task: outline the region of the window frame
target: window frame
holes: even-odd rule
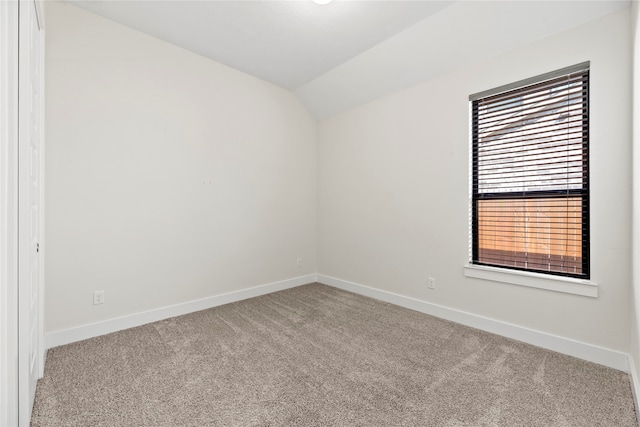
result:
[[[572,289],[578,284],[596,285],[594,296],[592,290],[586,293],[569,291],[568,292],[597,297],[597,285],[590,281],[591,274],[590,245],[590,182],[589,160],[590,132],[590,61],[582,63],[477,93],[469,96],[470,116],[470,196],[469,265],[465,267],[465,275],[480,278],[562,291],[554,285],[549,287],[531,285],[531,278],[546,278],[568,283]],[[477,104],[479,100],[514,91],[526,92],[532,86],[577,73],[587,73],[584,82],[586,89],[584,102],[586,110],[586,127],[582,145],[582,188],[578,190],[562,190],[563,196],[569,198],[571,194],[582,196],[583,204],[581,211],[582,225],[582,273],[576,274],[559,271],[548,271],[537,269],[481,262],[479,254],[478,200],[505,200],[516,197],[505,192],[505,196],[493,194],[487,197],[479,191],[479,181],[478,165],[479,153]],[[521,192],[519,199],[541,199],[546,196],[557,197],[559,190],[529,191]],[[501,272],[507,273],[503,278],[499,277]]]

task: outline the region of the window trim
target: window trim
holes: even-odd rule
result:
[[[595,281],[528,271],[511,269],[473,264],[468,264],[464,266],[464,275],[467,277],[521,286],[548,290],[594,298],[598,298],[598,283]]]
[[[470,119],[469,134],[470,146],[469,157],[469,261],[465,268],[465,276],[546,289],[588,296],[597,297],[597,283],[591,281],[590,270],[590,238],[583,247],[583,257],[586,257],[586,274],[582,277],[577,277],[573,275],[559,272],[547,272],[474,262],[474,249],[479,244],[474,237],[474,221],[477,221],[477,207],[474,201],[474,182],[477,178],[474,172],[474,159],[478,157],[474,127],[474,101],[533,85],[575,73],[586,72],[590,71],[590,60],[581,63],[525,79],[473,94],[469,96],[469,115]],[[586,213],[584,210],[582,220],[585,224],[588,236],[590,236],[590,220],[589,173],[587,172],[585,185],[587,201]],[[589,168],[589,141],[585,147],[587,158],[583,167]],[[587,92],[587,109],[589,109],[589,92]]]
[[[512,90],[525,86],[527,86],[541,82],[545,80],[549,80],[569,74],[590,70],[590,60],[582,63],[567,67],[515,82],[504,85],[491,89],[476,93],[469,96],[469,101],[471,102],[481,98],[484,98]]]

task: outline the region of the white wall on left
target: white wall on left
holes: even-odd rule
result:
[[[47,237],[45,331],[58,331],[315,273],[316,123],[299,101],[288,91],[67,4],[52,2],[47,7],[46,85],[47,163],[46,221]],[[92,305],[93,290],[105,291],[105,304]]]

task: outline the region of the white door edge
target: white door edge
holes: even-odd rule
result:
[[[18,407],[18,426],[29,426],[35,395],[38,378],[42,376],[44,343],[43,334],[43,283],[41,279],[40,235],[42,222],[41,203],[43,196],[41,188],[43,177],[42,155],[43,135],[42,125],[43,115],[43,104],[42,93],[44,76],[42,72],[43,64],[44,35],[37,14],[38,4],[36,0],[20,0],[19,5],[19,60],[18,141]]]

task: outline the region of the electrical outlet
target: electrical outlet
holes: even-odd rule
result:
[[[93,296],[93,304],[96,305],[103,304],[105,300],[104,297],[104,292],[103,290],[101,291],[94,291]]]
[[[428,288],[430,289],[434,289],[435,291],[435,278],[431,277],[428,277]]]
[[[297,261],[297,267],[302,267],[302,258],[298,258]]]

